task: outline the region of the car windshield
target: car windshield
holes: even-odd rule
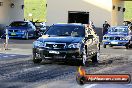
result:
[[[68,25],[64,26],[58,26],[60,25],[56,26],[58,25],[54,25],[52,26],[47,30],[45,34],[47,35],[54,36],[67,36],[80,37],[84,37],[85,35],[85,30],[83,26],[68,26],[70,25],[66,26]]]
[[[120,32],[127,33],[128,32],[128,28],[126,27],[113,27],[109,28],[108,32]]]
[[[39,23],[35,23],[35,26],[38,27],[42,28],[44,26]]]
[[[28,27],[28,23],[26,22],[14,22],[9,25],[12,27]]]

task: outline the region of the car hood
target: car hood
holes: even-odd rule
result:
[[[23,30],[27,30],[29,28],[27,27],[9,27],[6,29],[13,30],[19,30],[17,29],[21,30],[19,29]]]
[[[126,37],[126,35],[104,35],[105,38],[106,36],[109,37]]]
[[[37,39],[37,41],[46,42],[50,42],[63,43],[78,43],[82,41],[83,39],[83,37],[49,37],[45,38],[39,37],[41,38]]]
[[[112,33],[107,33],[106,35],[119,36],[128,36],[128,33],[116,32],[117,33],[113,32],[110,32]]]

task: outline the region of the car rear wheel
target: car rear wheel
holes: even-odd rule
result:
[[[95,55],[95,56],[92,57],[92,63],[98,63],[98,62],[100,58],[100,50],[98,50]]]
[[[103,48],[106,48],[106,46],[107,45],[103,44]]]
[[[129,49],[129,45],[124,46],[127,48],[125,49]]]

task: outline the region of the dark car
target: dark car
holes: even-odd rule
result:
[[[98,62],[99,49],[100,49],[99,39],[93,31],[93,29],[90,29],[85,26],[86,25],[80,24],[55,24],[51,26],[50,27],[46,32],[45,32],[43,36],[39,38],[34,42],[33,43],[33,62],[35,63],[39,63],[43,60],[62,60],[67,61],[72,60],[77,62],[78,61],[82,63],[84,65],[86,65],[87,60],[90,58],[92,61],[93,62]]]
[[[36,31],[35,30],[35,35],[37,38],[41,36],[42,36],[42,35],[46,30],[47,29],[45,24],[40,22],[36,22],[38,23],[35,23]]]
[[[15,21],[11,23],[8,28],[8,32],[9,38],[23,38],[28,39],[34,37],[34,31],[37,29],[35,27],[31,22],[27,21]]]
[[[132,23],[129,21],[125,21],[123,22],[124,26],[127,26]]]

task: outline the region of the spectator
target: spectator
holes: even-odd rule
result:
[[[95,27],[92,21],[90,21],[89,24],[90,27],[94,29],[95,29]]]
[[[106,20],[105,23],[103,25],[103,35],[105,35],[108,31],[108,29],[110,26]]]

